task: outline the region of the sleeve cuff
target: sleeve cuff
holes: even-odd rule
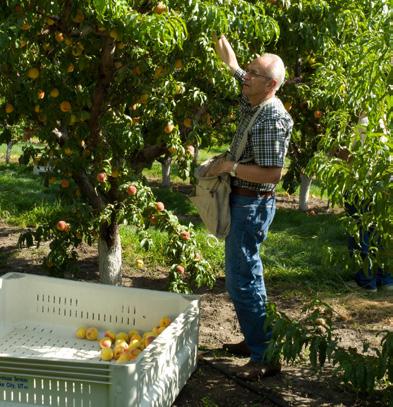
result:
[[[243,69],[239,68],[234,72],[234,78],[238,80],[238,81],[242,83],[244,82],[244,78],[246,74],[246,73]]]

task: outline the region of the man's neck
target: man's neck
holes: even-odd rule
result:
[[[270,92],[270,93],[262,97],[258,97],[250,98],[248,100],[251,106],[254,107],[255,107],[268,100],[275,96],[275,92]]]

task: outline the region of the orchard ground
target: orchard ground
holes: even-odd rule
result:
[[[321,374],[310,370],[306,363],[298,363],[294,366],[284,365],[283,373],[279,376],[251,385],[237,381],[234,376],[237,367],[246,361],[220,352],[221,343],[240,340],[241,336],[232,305],[225,291],[224,279],[221,273],[213,290],[200,290],[201,300],[200,357],[198,367],[178,397],[174,405],[179,407],[192,406],[272,406],[274,399],[278,405],[311,406],[382,406],[381,394],[370,396],[355,394],[349,387],[342,384],[330,365]],[[299,282],[271,277],[267,269],[267,282],[270,300],[276,303],[279,309],[294,318],[301,317],[301,309],[305,302],[318,294],[320,298],[332,305],[335,311],[334,323],[336,332],[341,339],[343,346],[357,346],[360,350],[365,339],[373,346],[378,346],[380,339],[375,333],[393,327],[393,294],[382,292],[375,294],[367,294],[357,289],[348,281],[343,281],[343,287],[336,291],[323,289],[318,293],[322,287],[304,283],[304,279],[299,276]],[[0,221],[0,274],[12,271],[42,274],[48,274],[41,266],[41,262],[48,249],[45,245],[37,249],[17,249],[17,240],[22,229]],[[125,262],[123,284],[125,286],[165,290],[167,283],[166,267],[157,265],[140,270],[132,264]],[[79,251],[80,259],[80,273],[65,277],[78,280],[98,281],[97,253],[94,247],[82,246]],[[318,199],[312,199],[310,211],[315,217],[303,213],[304,219],[330,216],[326,208],[326,202]],[[280,196],[278,200],[278,215],[288,212],[296,212],[296,198]]]

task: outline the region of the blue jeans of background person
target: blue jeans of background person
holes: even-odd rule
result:
[[[230,231],[225,241],[225,259],[226,287],[233,302],[240,326],[246,342],[251,351],[251,360],[258,362],[262,361],[271,336],[271,330],[263,330],[266,317],[266,310],[267,296],[264,282],[262,262],[260,256],[260,245],[267,237],[269,227],[274,217],[276,206],[274,196],[264,197],[250,197],[231,194],[231,226]]]
[[[367,271],[359,270],[355,275],[355,280],[360,287],[371,290],[376,290],[377,286],[383,286],[381,287],[392,289],[393,285],[393,278],[390,273],[386,272],[380,267],[377,268],[375,276],[373,272],[371,263],[374,259],[373,253],[370,249],[370,238],[375,232],[374,228],[372,227],[365,231],[359,223],[359,244],[354,236],[348,236],[348,249],[351,256],[353,256],[356,251],[359,251],[362,259],[368,262]],[[358,222],[359,217],[358,210],[356,206],[346,202],[345,207],[346,213]],[[375,245],[378,250],[383,249],[380,240],[377,236],[375,239]],[[363,210],[364,211],[368,210],[367,204]]]

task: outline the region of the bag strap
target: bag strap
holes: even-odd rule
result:
[[[250,130],[259,114],[263,107],[272,102],[275,98],[276,97],[273,97],[266,100],[261,103],[248,124],[248,125],[243,134],[235,154],[234,156],[235,160],[235,162],[238,162],[246,146],[248,137],[247,137]],[[245,161],[249,161],[251,160],[247,160]]]

